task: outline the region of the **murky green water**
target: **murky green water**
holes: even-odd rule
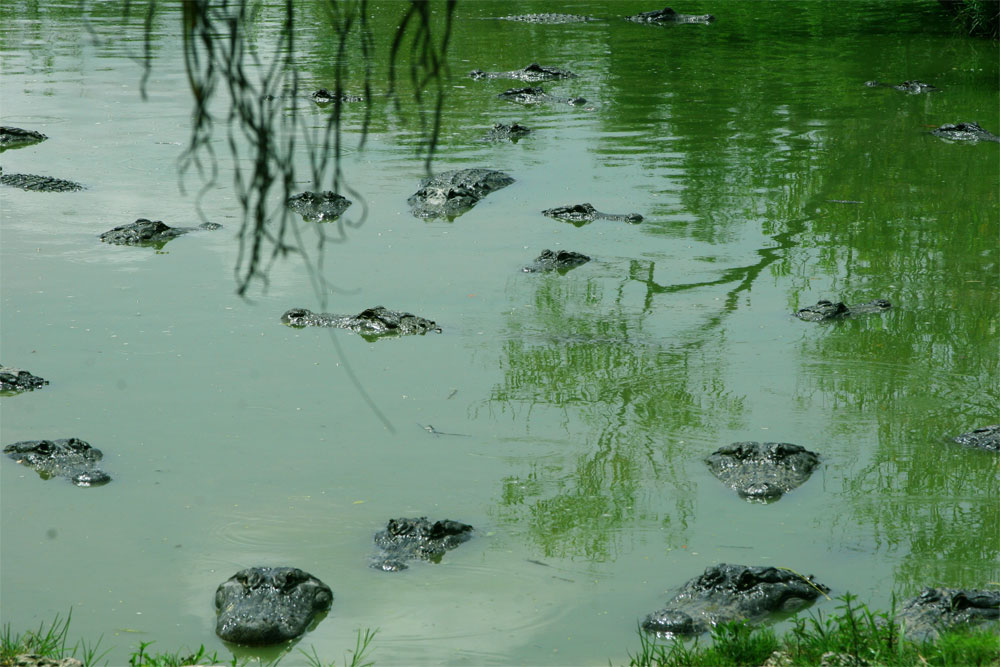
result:
[[[513,12],[562,11],[611,17],[653,9],[648,3],[460,2],[451,52],[451,83],[436,169],[493,166],[518,179],[452,223],[416,220],[405,203],[421,176],[416,120],[375,107],[368,147],[345,158],[345,176],[369,206],[364,224],[327,249],[323,275],[335,285],[326,309],[350,313],[378,303],[433,318],[445,333],[371,343],[349,333],[284,328],[278,317],[291,306],[318,307],[308,272],[295,257],[274,266],[269,289],[242,300],[233,294],[239,214],[223,132],[217,138],[223,175],[202,201],[206,217],[226,227],[173,240],[162,252],[101,244],[96,235],[142,216],[180,226],[197,224],[196,180],[180,195],[175,163],[189,137],[190,107],[175,10],[162,11],[153,26],[154,67],[146,103],[139,96],[141,30],[122,28],[120,2],[97,5],[87,31],[76,5],[11,0],[0,8],[2,123],[42,131],[49,141],[2,155],[3,169],[77,180],[89,189],[68,195],[1,190],[2,359],[51,380],[42,391],[2,399],[2,441],[77,436],[104,450],[112,485],[83,490],[2,461],[2,621],[21,631],[73,608],[72,638],[104,636],[113,666],[139,643],[229,651],[214,635],[214,588],[240,568],[263,564],[299,566],[324,580],[336,592],[332,612],[296,646],[338,660],[359,628],[378,628],[377,664],[606,664],[636,647],[636,622],[709,564],[731,562],[791,567],[880,608],[927,585],[982,586],[1000,581],[1000,498],[997,457],[948,443],[948,436],[999,421],[998,289],[1000,152],[996,144],[950,144],[926,133],[944,122],[974,121],[1000,132],[997,44],[955,35],[933,3],[687,3],[676,10],[718,15],[716,24],[659,28],[612,20],[587,24],[540,25],[480,20]],[[736,440],[785,440],[818,451],[824,462],[808,483],[771,506],[747,504],[711,477],[701,459]],[[372,536],[391,517],[423,515],[476,525],[477,538],[433,564],[391,576],[367,568]],[[514,82],[469,80],[467,71],[518,69],[533,61],[572,69],[580,78],[542,85],[555,94],[586,96],[590,107],[509,105],[494,96]],[[824,326],[800,322],[788,313],[825,297],[854,303],[879,297],[897,305],[887,314]],[[331,86],[332,41],[309,19],[298,35],[306,89]],[[601,221],[579,228],[540,216],[543,208],[585,201],[608,212],[644,214],[641,226]],[[563,276],[520,272],[544,248],[583,251],[595,260]],[[487,126],[518,120],[537,132],[514,146],[477,143]],[[927,80],[943,90],[924,96],[861,85],[868,80]],[[379,44],[385,44],[401,5],[387,2],[372,8]],[[347,362],[394,429],[383,427],[344,372]],[[275,31],[276,11],[263,11],[256,29],[263,45]],[[303,111],[317,128],[330,112],[308,105]],[[357,128],[362,111],[348,108],[348,124]]]

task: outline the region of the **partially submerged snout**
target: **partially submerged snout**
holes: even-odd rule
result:
[[[321,581],[301,570],[287,567],[271,568],[264,567],[242,570],[219,586],[216,592],[216,606],[218,615],[216,632],[220,638],[235,643],[249,645],[265,645],[278,643],[292,639],[304,633],[317,615],[330,609],[333,598],[332,590]]]

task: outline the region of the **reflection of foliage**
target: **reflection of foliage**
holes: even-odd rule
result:
[[[567,414],[573,449],[557,461],[530,464],[528,473],[505,478],[498,515],[502,521],[525,523],[531,537],[548,557],[580,557],[599,562],[613,560],[624,546],[621,542],[627,524],[653,519],[661,524],[661,537],[669,543],[682,542],[695,513],[693,485],[686,477],[687,446],[671,442],[667,434],[709,430],[716,419],[739,421],[745,410],[744,399],[725,390],[715,367],[702,368],[698,359],[713,339],[698,326],[690,339],[659,340],[643,332],[650,313],[641,308],[625,308],[620,287],[612,291],[611,304],[599,281],[574,282],[554,276],[522,283],[535,285],[533,317],[514,316],[503,352],[504,380],[494,390],[489,403],[491,409],[515,412],[524,405],[528,422],[535,409],[553,409]],[[643,490],[652,486],[667,493],[673,508],[665,513],[653,508],[661,502],[645,496]],[[577,423],[586,423],[591,429],[579,433]]]
[[[903,594],[912,594],[927,585],[946,585],[962,587],[982,587],[987,580],[995,580],[1000,574],[1000,542],[997,532],[1000,521],[1000,496],[995,485],[999,469],[989,452],[967,451],[941,437],[934,421],[916,428],[882,433],[881,440],[886,444],[873,461],[848,482],[848,492],[855,500],[853,514],[865,524],[871,525],[875,543],[885,551],[901,553],[901,563],[896,572],[896,586]]]
[[[812,246],[799,252],[814,261],[811,271],[831,275],[832,297],[853,302],[888,296],[895,308],[884,315],[840,322],[802,340],[799,401],[819,395],[840,418],[831,420],[830,434],[854,429],[852,415],[877,424],[878,438],[869,458],[845,483],[847,524],[865,526],[879,549],[901,554],[896,576],[898,590],[908,596],[926,585],[982,586],[985,577],[996,579],[1000,542],[996,538],[1000,518],[994,461],[949,442],[947,438],[994,421],[1000,398],[997,318],[1000,258],[996,241],[1000,228],[996,204],[1000,170],[996,151],[958,152],[926,135],[911,139],[912,146],[900,151],[858,151],[853,145],[890,145],[894,140],[892,122],[858,127],[858,137],[833,151],[832,160],[855,159],[858,169],[836,171],[826,184],[826,192],[863,193],[864,204],[853,207],[829,205],[816,195],[818,213],[810,225]],[[920,162],[912,155],[929,144],[938,154],[933,162]],[[921,192],[912,183],[935,183],[933,189]]]
[[[360,52],[366,110],[360,133],[363,144],[370,118],[374,45],[368,0],[322,2],[327,26],[337,45],[333,62],[334,100],[326,126],[314,133],[301,121],[298,104],[299,72],[296,38],[299,18],[292,0],[283,3],[283,17],[274,42],[262,48],[250,29],[264,8],[254,1],[214,3],[209,0],[193,0],[182,4],[185,62],[194,105],[192,138],[182,161],[182,172],[193,168],[205,180],[204,193],[218,177],[217,159],[212,144],[216,124],[222,122],[227,128],[227,141],[233,162],[236,193],[243,211],[236,275],[239,293],[243,294],[255,279],[265,281],[270,264],[292,251],[308,254],[283,202],[292,195],[296,177],[296,157],[301,141],[308,154],[313,189],[331,188],[361,197],[347,186],[341,168],[344,87],[350,73],[348,51]],[[456,0],[445,0],[440,38],[436,36],[432,0],[410,0],[403,8],[389,52],[389,84],[386,99],[399,101],[396,71],[401,57],[409,63],[409,79],[417,103],[423,100],[423,90],[433,86],[435,112],[425,145],[428,165],[437,143],[444,92],[442,77]],[[361,225],[365,213],[357,220],[338,219],[334,237],[326,234],[331,225],[311,227],[318,236],[317,253],[320,263],[325,242],[345,240],[348,226]],[[150,63],[150,27],[158,0],[146,0],[145,11],[146,77]],[[310,271],[318,293],[323,295],[322,271]],[[224,113],[217,116],[214,111],[222,91],[228,98]],[[140,3],[127,1],[123,9],[126,16]],[[288,235],[295,235],[295,244],[289,243]],[[280,198],[275,211],[275,194]]]
[[[538,281],[531,320],[519,315],[510,321],[511,334],[504,345],[505,381],[494,390],[490,402],[501,407],[520,403],[558,407],[577,406],[599,418],[607,418],[611,414],[675,425],[697,424],[707,409],[739,410],[739,401],[731,402],[725,393],[716,393],[717,384],[710,379],[701,385],[691,385],[691,362],[698,350],[709,341],[700,328],[689,340],[662,341],[644,332],[647,311],[627,308],[620,293],[614,295],[615,304],[609,304],[599,281],[575,283],[555,277]],[[712,393],[711,409],[702,395]]]
[[[836,13],[821,3],[790,4],[784,21],[761,21],[761,4],[726,3],[726,24],[643,43],[637,48],[607,47],[617,34],[591,35],[554,54],[600,61],[599,129],[589,147],[606,173],[640,164],[644,175],[622,179],[660,197],[648,221],[636,229],[650,240],[649,248],[623,261],[627,277],[617,290],[633,301],[610,303],[598,281],[577,282],[585,272],[531,282],[534,308],[511,316],[500,363],[504,374],[490,396],[490,409],[538,422],[545,409],[554,412],[571,435],[572,453],[553,454],[505,480],[500,511],[504,520],[521,520],[548,554],[584,555],[597,559],[621,547],[617,531],[643,514],[642,488],[688,485],[683,472],[647,464],[645,440],[690,431],[709,440],[720,424],[737,422],[761,404],[754,396],[733,395],[729,363],[739,372],[761,367],[733,363],[742,353],[725,342],[762,316],[740,311],[755,297],[776,312],[775,289],[794,311],[799,299],[842,298],[852,303],[885,296],[898,307],[885,315],[815,327],[789,319],[787,333],[802,335],[798,376],[762,379],[762,387],[778,383],[794,404],[830,434],[852,431],[849,438],[867,443],[874,424],[881,436],[860,454],[864,462],[838,499],[842,515],[876,534],[881,545],[909,553],[896,571],[901,583],[973,583],[995,556],[996,506],[989,476],[997,471],[966,451],[955,454],[970,486],[935,470],[932,452],[948,446],[940,438],[993,422],[999,397],[997,350],[997,152],[982,146],[951,146],[928,135],[927,128],[982,107],[982,88],[995,89],[995,53],[964,40],[926,41],[926,48],[962,49],[969,66],[946,77],[947,95],[922,97],[863,87],[864,80],[911,71],[911,38],[928,33],[927,20],[941,13],[932,5],[912,5],[904,13],[877,3],[859,3]],[[666,311],[709,293],[721,302],[692,326],[665,326]],[[695,277],[672,270],[669,256],[675,240],[694,242],[711,265],[680,256],[684,267],[698,266]],[[878,51],[880,60],[835,57],[845,49]],[[795,57],[776,55],[774,41],[796,41]],[[622,513],[617,484],[634,503]],[[693,309],[676,309],[676,318],[689,317]],[[681,444],[672,454],[691,460]],[[511,303],[531,302],[520,293]]]
[[[637,441],[632,432],[615,423],[599,433],[596,443],[578,443],[584,453],[575,456],[575,469],[565,470],[562,465],[530,463],[527,475],[505,477],[497,517],[504,522],[523,524],[545,557],[572,558],[578,557],[594,562],[613,562],[624,547],[622,538],[629,534],[625,526],[640,520],[657,519],[661,526],[661,537],[670,543],[686,542],[684,535],[695,514],[693,485],[684,479],[670,458],[676,453],[646,438]],[[675,494],[675,506],[670,512],[657,516],[646,506],[643,491],[651,482],[651,477],[660,487],[666,483]]]
[[[995,421],[1000,395],[998,350],[998,218],[999,152],[976,146],[952,146],[928,135],[927,128],[982,107],[983,91],[995,91],[996,51],[972,40],[928,38],[924,50],[946,49],[956,62],[946,95],[927,97],[885,94],[896,91],[863,88],[862,81],[909,71],[913,35],[925,36],[941,11],[931,3],[909,6],[897,22],[886,5],[855,3],[856,11],[832,12],[819,2],[788,5],[789,21],[749,28],[762,5],[733,3],[725,7],[730,35],[716,35],[711,62],[691,43],[712,33],[635,50],[620,49],[609,59],[606,98],[629,100],[602,118],[607,124],[600,151],[610,165],[622,155],[636,155],[652,175],[648,188],[662,197],[660,215],[670,223],[643,227],[649,235],[702,241],[722,256],[756,225],[773,243],[758,244],[760,258],[730,262],[702,280],[653,280],[663,262],[644,257],[629,259],[629,278],[646,286],[645,309],[653,313],[677,293],[724,286],[726,314],[758,287],[765,272],[781,279],[790,311],[821,296],[853,303],[885,296],[897,306],[889,314],[817,327],[803,327],[800,368],[791,399],[805,412],[821,413],[825,432],[859,438],[875,423],[880,437],[860,454],[864,461],[843,491],[844,521],[873,532],[879,547],[904,554],[896,574],[907,593],[928,584],[982,585],[984,572],[996,579],[998,507],[994,464],[978,453],[951,450],[944,438]],[[774,57],[768,30],[812,32],[792,58]],[[652,57],[671,64],[634,91],[633,71]],[[878,30],[879,60],[830,57],[834,51],[870,49]],[[730,330],[718,317],[702,328],[703,335],[726,335]],[[699,106],[684,97],[699,91],[691,81],[714,87]],[[896,47],[883,28],[908,35]],[[728,63],[732,77],[717,79],[719,63]],[[742,44],[729,39],[752,31],[755,37]],[[984,122],[996,125],[995,105]],[[851,42],[832,37],[842,30]]]
[[[851,500],[847,531],[857,524],[871,527],[873,543],[880,549],[903,554],[896,573],[897,587],[906,596],[927,585],[982,586],[984,569],[993,580],[998,576],[1000,503],[997,486],[998,460],[987,452],[967,450],[949,441],[950,437],[986,423],[977,420],[991,418],[1000,399],[996,378],[1000,376],[996,347],[975,342],[997,340],[990,323],[996,309],[985,302],[977,309],[976,325],[965,331],[955,321],[955,311],[901,309],[882,316],[843,322],[805,348],[804,394],[819,388],[837,413],[878,415],[878,444],[871,459],[845,481],[845,496]],[[901,336],[900,331],[920,330],[919,322],[930,332],[953,331],[952,335]],[[848,421],[833,428],[831,435],[851,428]],[[911,391],[913,385],[926,388],[923,397]],[[849,368],[849,372],[829,372],[831,367]]]
[[[762,271],[777,260],[784,259],[785,252],[793,248],[795,234],[802,231],[803,225],[801,220],[787,222],[787,229],[773,234],[772,239],[775,245],[770,247],[761,248],[756,251],[760,259],[752,264],[723,270],[718,278],[696,282],[667,285],[659,284],[653,280],[655,266],[653,262],[630,260],[629,278],[645,285],[647,289],[644,308],[647,312],[652,309],[654,295],[672,293],[718,285],[737,284],[726,293],[726,311],[731,311],[735,309],[738,297],[743,292],[749,291]],[[721,316],[713,318],[706,327],[718,326]]]

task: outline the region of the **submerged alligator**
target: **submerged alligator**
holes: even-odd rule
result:
[[[821,300],[815,304],[801,309],[793,313],[796,317],[805,321],[816,322],[848,318],[861,315],[883,312],[891,308],[891,303],[885,299],[876,299],[870,302],[848,306],[841,302],[833,302],[826,300]]]
[[[597,211],[590,203],[583,203],[542,210],[543,214],[549,217],[572,223],[578,227],[596,220],[606,220],[639,223],[644,217],[637,213],[623,214],[610,214]]]
[[[894,620],[903,626],[906,636],[916,640],[936,639],[940,633],[960,626],[975,625],[1000,619],[1000,590],[965,590],[945,588],[926,588],[917,596],[905,602]]]
[[[219,637],[230,642],[249,645],[263,645],[279,643],[297,637],[307,630],[318,614],[328,611],[332,605],[333,593],[325,583],[300,569],[288,567],[253,567],[238,572],[219,586],[215,595],[215,605],[218,614],[216,632]]]
[[[11,149],[24,147],[38,143],[47,139],[47,136],[36,131],[23,129],[9,126],[0,126],[0,152]]]
[[[306,220],[315,221],[332,221],[341,215],[354,203],[342,196],[331,191],[317,192],[306,191],[293,196],[287,200],[286,205]]]
[[[779,500],[783,494],[796,488],[808,480],[820,461],[819,456],[795,444],[767,442],[737,442],[719,449],[705,459],[711,471],[715,476],[745,499],[752,502],[769,502]]]
[[[381,306],[365,309],[356,316],[315,313],[303,308],[295,308],[287,311],[280,317],[284,324],[295,327],[317,326],[349,329],[370,340],[386,336],[418,334],[422,335],[430,331],[441,333],[441,328],[433,321],[408,313],[390,310]]]
[[[693,635],[702,633],[721,623],[739,620],[754,622],[773,612],[794,612],[815,600],[821,594],[827,594],[829,588],[815,581],[812,576],[803,577],[788,570],[771,567],[720,564],[706,569],[702,575],[687,582],[667,604],[666,608],[649,614],[642,624],[644,630],[663,636]]]
[[[197,230],[215,230],[221,228],[220,224],[207,222],[194,228],[180,227],[171,227],[160,221],[152,221],[141,217],[134,222],[116,227],[100,235],[101,241],[112,244],[134,246],[148,246],[161,248],[169,241],[186,233]]]
[[[26,370],[0,365],[0,392],[21,392],[34,390],[50,383],[41,377],[35,376]]]
[[[699,15],[693,15],[681,14],[666,6],[663,10],[657,10],[645,12],[635,15],[626,17],[627,20],[639,23],[647,23],[663,25],[666,24],[707,24],[715,21],[715,17],[709,14]]]
[[[1000,425],[990,425],[956,436],[953,441],[964,446],[995,451],[1000,452]]]
[[[57,476],[66,477],[78,486],[87,487],[104,485],[111,481],[111,477],[95,465],[104,457],[101,451],[92,447],[85,441],[75,438],[54,440],[22,441],[5,447],[3,452],[19,463],[35,469],[43,480]]]
[[[491,142],[505,142],[516,143],[521,139],[527,136],[531,133],[531,129],[515,122],[509,125],[500,123],[495,123],[482,139],[482,141]]]
[[[28,191],[53,192],[66,192],[82,190],[84,186],[78,183],[66,180],[45,176],[30,174],[4,174],[0,167],[0,184],[16,187]]]
[[[510,89],[499,94],[498,97],[510,101],[526,105],[548,102],[562,104],[568,104],[574,106],[579,106],[587,104],[587,100],[582,97],[564,98],[551,95],[547,93],[540,87],[525,87]]]
[[[894,85],[883,83],[875,80],[866,81],[864,85],[868,87],[886,87],[912,94],[917,94],[940,90],[936,87],[917,80],[907,80],[900,84]]]
[[[556,271],[564,273],[583,264],[589,262],[591,258],[581,253],[563,250],[555,251],[544,249],[531,265],[523,267],[523,271],[527,273]]]
[[[401,571],[407,568],[406,561],[415,558],[438,563],[447,550],[453,549],[471,538],[472,526],[451,520],[443,520],[432,523],[423,517],[413,519],[409,518],[390,519],[385,530],[378,532],[374,538],[375,544],[382,550],[372,558],[371,567],[389,572]]]
[[[978,123],[973,122],[967,123],[945,124],[935,129],[930,131],[930,134],[946,139],[958,141],[983,141],[1000,142],[1000,138],[981,127]]]
[[[519,70],[498,72],[486,72],[477,68],[469,73],[469,77],[479,80],[486,79],[513,79],[528,82],[535,82],[569,78],[575,78],[576,74],[566,70],[554,67],[543,66],[538,63],[532,63]]]
[[[342,102],[363,102],[366,98],[361,95],[354,95],[343,92],[340,93],[332,92],[325,88],[321,88],[309,95],[313,101],[322,106],[336,102],[338,99]]]
[[[504,20],[541,24],[557,24],[580,23],[594,21],[598,20],[592,17],[578,15],[555,13],[533,13],[535,14],[513,15],[498,17],[502,20]]]
[[[502,172],[484,168],[473,168],[448,171],[423,179],[420,183],[419,189],[407,199],[414,216],[422,218],[442,218],[452,219],[464,213],[473,207],[484,197],[515,182],[513,178]]]
[[[31,174],[4,174],[0,167],[0,184],[16,187],[28,191],[53,192],[65,192],[83,190],[84,186],[75,182],[46,176]],[[35,144],[47,139],[47,136],[35,131],[7,126],[2,126],[0,130],[0,152],[12,148],[19,148]]]

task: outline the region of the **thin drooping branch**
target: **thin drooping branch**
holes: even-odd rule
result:
[[[304,261],[321,303],[333,288],[322,272],[325,244],[346,242],[350,231],[363,225],[367,212],[362,193],[351,187],[343,168],[345,83],[359,73],[364,89],[364,115],[357,147],[363,148],[372,117],[375,47],[368,0],[325,0],[326,23],[337,46],[334,68],[334,101],[326,125],[319,129],[309,128],[300,117],[300,80],[296,52],[296,9],[292,0],[285,0],[277,32],[268,47],[257,47],[248,28],[268,9],[252,0],[181,0],[184,60],[193,105],[191,137],[179,163],[182,181],[193,172],[200,181],[198,205],[216,185],[220,174],[219,159],[213,144],[217,127],[224,126],[232,165],[234,189],[242,211],[235,275],[237,293],[243,296],[256,281],[266,286],[270,269],[277,260],[294,253]],[[384,98],[402,115],[396,72],[401,64],[408,67],[413,101],[433,112],[429,124],[425,113],[417,112],[417,122],[425,138],[419,151],[428,171],[438,143],[445,93],[446,57],[457,0],[408,0],[403,7],[388,53],[388,84]],[[309,252],[284,203],[293,194],[304,157],[314,189],[344,192],[360,203],[359,214],[341,217],[333,225],[313,225],[316,252]],[[160,0],[144,0],[143,92],[153,64],[152,21]],[[137,0],[126,0],[123,11],[126,17],[140,4]],[[350,72],[353,53],[360,53],[360,72]]]
[[[277,260],[295,253],[304,263],[321,308],[333,287],[324,276],[323,261],[326,243],[347,241],[349,230],[362,226],[368,210],[361,193],[349,186],[343,168],[343,103],[346,83],[350,77],[348,53],[356,39],[361,58],[365,108],[358,148],[363,148],[371,121],[375,50],[367,0],[326,0],[327,23],[337,42],[333,109],[323,129],[313,132],[299,117],[300,86],[295,44],[296,11],[292,0],[284,0],[281,24],[266,54],[261,52],[248,29],[264,9],[253,0],[181,0],[184,63],[193,104],[191,138],[180,159],[181,182],[192,171],[202,181],[196,203],[203,218],[202,200],[215,186],[220,175],[219,158],[213,147],[216,127],[224,125],[232,165],[234,191],[242,213],[234,272],[238,294],[244,295],[255,281],[267,285],[269,271]],[[446,0],[441,36],[435,40],[432,0],[409,0],[397,25],[389,55],[389,82],[385,97],[401,113],[395,74],[403,43],[410,42],[409,69],[414,101],[421,106],[425,89],[433,89],[433,121],[428,129],[424,115],[417,112],[421,130],[426,136],[422,152],[428,172],[437,144],[445,95],[446,55],[457,0]],[[311,254],[299,226],[292,223],[286,201],[295,191],[300,136],[314,190],[345,191],[362,204],[359,218],[340,217],[334,225],[311,225],[316,237],[316,252]],[[143,100],[153,63],[153,22],[158,0],[145,0],[142,90]],[[392,425],[365,390],[345,358],[335,336],[330,337],[352,384],[382,423],[391,431]],[[123,13],[127,20],[135,1],[125,0]]]
[[[440,125],[445,95],[446,57],[457,0],[446,0],[441,39],[435,44],[431,4],[430,0],[411,0],[409,8],[399,23],[390,50],[388,81],[388,96],[395,99],[397,111],[401,109],[396,94],[397,78],[397,66],[405,40],[410,39],[409,78],[414,91],[415,101],[419,104],[423,102],[423,91],[433,84],[435,95],[433,106],[433,121],[429,130],[423,115],[419,119],[421,131],[425,133],[427,138],[424,156],[426,170],[429,172],[440,134]]]

